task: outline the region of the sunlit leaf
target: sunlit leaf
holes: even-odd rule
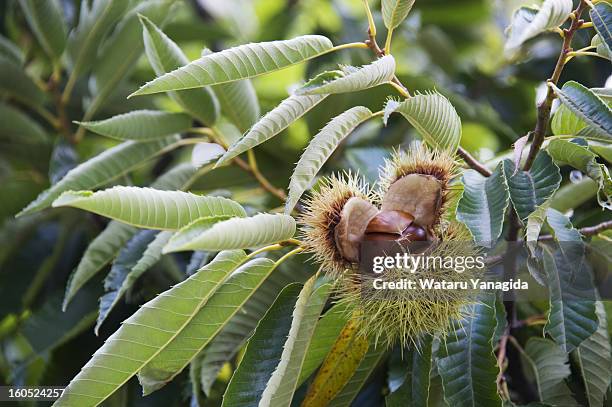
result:
[[[332,47],[331,41],[324,36],[308,35],[288,40],[248,44],[239,46],[205,56],[184,66],[157,78],[141,87],[134,95],[141,95],[176,90],[195,88],[229,82],[254,77],[266,73],[278,70],[321,55],[329,51]]]
[[[374,87],[390,81],[393,77],[395,73],[395,60],[392,55],[388,55],[358,69],[347,71],[342,77],[321,83],[318,87],[308,83],[304,89],[298,89],[295,93],[298,95],[321,95],[354,92]]]
[[[220,253],[216,259],[200,271],[147,303],[123,323],[120,327],[93,356],[80,372],[70,383],[63,394],[54,405],[58,407],[79,405],[85,407],[99,405],[159,354],[182,333],[186,332],[191,323],[196,320],[200,310],[214,294],[216,290],[245,257],[243,251]]]
[[[281,214],[260,214],[247,218],[237,218],[221,221],[217,218],[203,218],[191,223],[178,231],[164,248],[164,253],[189,250],[216,250],[249,248],[279,242],[291,238],[295,234],[296,224],[293,217]]]
[[[92,189],[103,185],[119,177],[159,154],[179,139],[174,136],[154,141],[143,143],[128,141],[111,148],[81,164],[66,174],[64,178],[47,190],[43,192],[32,202],[17,215],[21,216],[46,208],[65,191],[72,190]]]
[[[600,1],[591,8],[590,13],[591,20],[598,34],[607,50],[609,56],[612,54],[612,5],[605,1]]]
[[[356,106],[334,118],[313,138],[298,162],[291,177],[289,188],[289,194],[285,208],[286,213],[291,212],[304,192],[314,180],[316,175],[343,139],[349,135],[357,126],[372,116],[372,112],[367,108],[360,106]]]
[[[115,187],[97,192],[85,191],[69,191],[64,193],[52,203],[54,207],[68,206],[82,209],[138,227],[167,230],[176,230],[200,218],[218,216],[245,216],[245,211],[239,204],[229,199],[221,197],[202,196],[180,191],[165,191],[148,188],[116,186]]]
[[[67,31],[59,2],[55,0],[42,1],[30,0],[20,0],[20,4],[25,16],[37,39],[45,51],[57,61],[62,55],[66,42]]]
[[[427,144],[434,148],[445,149],[454,153],[459,145],[461,137],[461,121],[455,109],[449,101],[442,95],[436,92],[416,95],[402,102],[395,108],[395,112],[401,113],[419,133],[423,138]]]
[[[416,0],[381,0],[381,6],[384,24],[389,29],[393,29],[397,28],[408,15],[414,4]]]
[[[127,113],[118,115],[101,121],[81,122],[79,124],[89,130],[102,135],[120,140],[125,140],[148,141],[184,131],[191,127],[191,120],[188,115],[180,113],[172,113],[160,111],[146,110],[138,110]]]
[[[283,101],[263,117],[250,129],[246,135],[233,144],[217,163],[217,167],[228,162],[235,157],[260,144],[270,139],[281,132],[294,122],[300,118],[324,99],[327,95],[303,96],[299,96],[293,95]]]
[[[248,78],[242,80],[215,85],[213,90],[219,101],[221,106],[221,113],[233,123],[243,133],[249,130],[260,118],[260,107],[257,95],[254,86]]]
[[[159,76],[178,68],[189,63],[189,61],[180,48],[168,37],[152,22],[144,16],[140,16],[140,20],[143,27],[143,37],[146,55],[156,74]],[[169,93],[170,97],[174,99],[183,109],[191,115],[209,126],[215,123],[219,114],[219,103],[210,87],[205,87],[201,89],[187,90]]]
[[[474,170],[466,170],[462,178],[464,189],[457,208],[457,219],[468,227],[475,241],[480,245],[489,246],[493,245],[501,235],[505,213],[509,202],[510,195],[502,164],[501,162],[490,177],[485,177]]]

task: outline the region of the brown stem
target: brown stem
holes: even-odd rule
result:
[[[487,177],[491,176],[492,172],[481,163],[477,160],[471,154],[461,147],[458,147],[457,153],[466,163],[469,167],[475,170],[484,176]]]
[[[530,169],[544,141],[548,129],[552,104],[555,98],[555,93],[549,85],[544,101],[538,106],[537,113],[537,120],[535,128],[533,132],[533,141],[528,155],[524,167],[526,171]],[[587,7],[587,1],[581,0],[580,4],[573,12],[572,23],[569,28],[563,30],[564,35],[562,48],[554,70],[552,75],[547,81],[548,83],[557,84],[567,61],[568,54],[572,51],[571,44],[575,33],[585,23],[580,17],[582,13]]]
[[[612,229],[612,221],[606,221],[594,226],[586,227],[577,230],[584,236],[591,236],[596,235],[604,231]],[[538,240],[541,241],[550,241],[555,238],[551,235],[541,235]]]

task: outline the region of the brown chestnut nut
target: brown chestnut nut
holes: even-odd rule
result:
[[[374,217],[369,223],[366,229],[366,233],[387,233],[400,234],[413,223],[414,217],[409,213],[401,211],[390,210],[381,212]]]

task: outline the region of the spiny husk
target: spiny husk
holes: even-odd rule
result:
[[[417,174],[432,178],[438,181],[440,188],[440,195],[438,200],[434,209],[434,214],[429,217],[433,220],[426,225],[420,225],[432,228],[436,227],[447,209],[453,196],[453,190],[450,186],[451,180],[457,175],[459,166],[451,154],[445,151],[432,150],[423,144],[417,144],[406,150],[396,150],[390,159],[386,161],[385,166],[381,169],[379,185],[378,198],[382,203],[385,195],[394,183],[407,176],[413,174]],[[419,200],[418,195],[413,198]]]
[[[304,212],[299,219],[302,238],[306,252],[311,253],[314,261],[320,264],[323,271],[334,277],[342,275],[345,271],[354,267],[352,263],[343,258],[335,242],[335,229],[341,219],[341,213],[347,201],[355,196],[371,203],[369,186],[358,176],[349,172],[333,175],[328,178],[323,178],[319,184],[318,190],[312,192],[310,196],[304,203]]]
[[[475,297],[473,290],[428,290],[419,288],[412,290],[375,290],[372,286],[373,280],[382,276],[352,273],[337,283],[339,301],[347,304],[347,309],[354,315],[359,315],[361,334],[371,337],[378,343],[390,347],[399,342],[402,346],[415,345],[423,335],[447,334],[453,320],[460,320],[462,316],[462,307],[473,302]],[[463,225],[454,222],[440,225],[440,240],[428,255],[433,256],[477,256],[480,250],[473,245],[469,234]],[[472,268],[460,273],[452,270],[421,269],[412,275],[408,270],[392,269],[384,272],[385,281],[395,281],[405,278],[411,279],[430,278],[452,282],[468,282],[473,278],[480,278],[485,271]]]

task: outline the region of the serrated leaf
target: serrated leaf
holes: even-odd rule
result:
[[[528,341],[524,351],[521,355],[524,363],[530,368],[533,375],[540,401],[551,404],[555,406],[577,406],[576,401],[572,398],[570,389],[567,386],[564,381],[570,374],[570,368],[568,364],[568,356],[553,342],[547,339],[539,338],[530,338]]]
[[[591,8],[590,13],[591,20],[595,29],[597,32],[607,50],[609,56],[612,54],[612,5],[604,0],[596,4]]]
[[[120,20],[112,34],[105,42],[96,63],[92,68],[93,80],[89,83],[92,90],[93,98],[84,115],[84,120],[89,120],[104,104],[115,90],[118,84],[125,79],[134,68],[144,49],[143,43],[138,41],[141,31],[141,26],[138,19],[141,14],[156,23],[162,23],[171,14],[171,10],[174,0],[150,0],[136,5],[134,9],[128,12],[126,16]]]
[[[382,0],[381,7],[383,18],[384,23],[387,28],[392,30],[398,27],[406,17],[407,17],[415,2],[415,0]]]
[[[587,263],[584,256],[584,247],[579,233],[571,224],[566,216],[550,208],[547,213],[547,221],[553,232],[557,245],[552,247],[544,247],[543,254],[543,264],[549,290],[550,304],[548,319],[545,330],[565,352],[569,352],[574,349],[597,329],[597,324],[594,299],[595,295],[590,268]]]
[[[189,250],[213,250],[234,249],[255,247],[267,244],[276,243],[293,237],[296,230],[296,224],[293,217],[281,214],[259,214],[248,218],[236,218],[225,220],[206,218],[196,220],[177,232],[164,248],[164,253]]]
[[[339,394],[351,379],[364,359],[370,346],[367,339],[358,333],[359,323],[357,319],[353,318],[347,322],[331,349],[325,358],[321,367],[311,383],[309,387],[302,405],[304,407],[311,407],[322,405],[326,405]]]
[[[383,123],[386,127],[387,126],[388,120],[391,114],[396,111],[400,104],[400,102],[393,99],[388,99],[386,103],[385,104],[383,116]]]
[[[333,46],[330,40],[325,37],[316,35],[307,35],[288,40],[248,44],[239,46],[201,57],[187,65],[159,77],[141,87],[133,96],[169,91],[194,88],[230,82],[242,79],[251,78],[266,73],[275,71],[319,56],[330,51]]]
[[[501,234],[502,230],[505,212],[509,202],[510,196],[508,186],[505,178],[502,161],[490,177],[485,177],[474,170],[466,170],[462,178],[464,190],[457,207],[457,219],[468,227],[476,243],[489,247],[495,243]]]
[[[63,306],[64,310],[77,292],[82,286],[113,259],[119,251],[137,231],[135,227],[116,221],[111,221],[103,231],[90,243],[82,257],[77,267],[71,275],[67,285]],[[190,164],[180,164],[162,175],[150,185],[153,187],[162,190],[169,190],[182,189],[186,188],[195,173],[195,169]]]
[[[545,31],[553,29],[561,25],[568,19],[573,7],[572,0],[545,0],[541,7],[536,11],[523,7],[514,14],[509,30],[509,35],[505,47],[507,53],[511,53],[520,47],[523,43]]]
[[[218,162],[215,167],[222,165],[239,155],[270,139],[281,132],[309,111],[324,99],[328,95],[302,96],[293,95],[283,101],[263,117],[250,129],[246,135],[233,144]]]
[[[192,151],[191,161],[192,165],[196,168],[200,168],[211,163],[213,161],[221,156],[225,153],[225,149],[220,145],[216,143],[197,143],[194,147]]]
[[[586,398],[590,407],[603,406],[606,393],[612,378],[612,356],[605,309],[602,301],[596,301],[596,311],[598,322],[598,327],[595,333],[581,343],[572,355],[576,359],[582,381],[585,387]]]
[[[292,312],[295,308],[301,288],[301,284],[290,284],[282,290],[271,307],[259,323],[253,335],[249,340],[246,346],[245,353],[234,373],[223,396],[222,406],[236,407],[245,406],[266,405],[262,398],[262,394],[281,358],[283,340],[289,335],[292,322]]]
[[[598,187],[598,191],[597,195],[599,204],[604,208],[608,209],[612,209],[612,181],[608,169],[604,164],[600,164],[596,161],[597,155],[589,150],[589,149],[571,141],[559,139],[555,139],[550,142],[546,149],[557,163],[569,165],[585,173],[592,179],[597,182]]]
[[[7,38],[0,34],[0,56],[8,59],[13,62],[17,65],[23,65],[25,58],[22,51],[17,45]]]
[[[289,195],[285,207],[285,212],[290,213],[293,209],[302,195],[313,181],[316,175],[343,139],[349,135],[357,126],[372,116],[372,112],[368,109],[362,106],[356,106],[333,118],[311,141],[305,151],[300,158],[291,177],[289,188]]]
[[[63,17],[61,7],[56,0],[41,1],[31,0],[20,0],[20,5],[29,24],[37,39],[47,54],[57,61],[62,55],[66,42],[67,31]]]
[[[136,110],[128,113],[117,115],[105,120],[86,122],[78,122],[78,124],[95,133],[112,138],[120,140],[125,140],[148,141],[160,138],[187,130],[191,127],[191,120],[188,115],[181,113],[173,113],[160,111],[146,110]]]
[[[70,57],[72,65],[71,79],[74,80],[90,69],[96,59],[96,54],[103,39],[110,30],[126,11],[131,3],[123,0],[95,0],[92,2],[82,2],[79,17],[79,21],[75,29],[70,34],[67,46],[67,52]]]
[[[401,113],[417,131],[425,141],[429,145],[434,148],[444,149],[454,153],[458,148],[461,137],[461,121],[455,109],[446,97],[436,92],[419,94],[405,100],[396,107],[395,112]]]
[[[307,92],[311,89],[315,89],[320,87],[328,83],[344,77],[349,70],[345,68],[345,71],[341,70],[337,70],[325,71],[318,74],[313,78],[309,79],[304,85],[299,88],[302,92]]]
[[[501,406],[501,401],[497,393],[496,384],[498,369],[493,351],[492,338],[496,330],[495,295],[487,292],[482,298],[482,302],[466,307],[466,317],[459,321],[454,322],[454,328],[445,338],[445,342],[440,345],[439,354],[437,362],[438,372],[441,376],[444,390],[444,398],[449,405],[462,407],[467,406]]]
[[[510,198],[519,217],[523,221],[540,206],[550,198],[559,187],[561,180],[561,175],[559,169],[555,164],[549,155],[544,152],[539,152],[532,166],[529,171],[517,170],[511,160],[504,160],[504,170],[509,189]]]
[[[138,227],[166,230],[177,230],[200,218],[219,216],[233,216],[242,217],[246,215],[244,209],[237,203],[227,198],[219,197],[202,196],[180,191],[165,191],[148,188],[116,186],[115,187],[97,192],[85,191],[69,191],[64,193],[52,203],[54,207],[68,206],[82,209]]]
[[[63,394],[53,405],[58,407],[79,405],[85,407],[99,405],[165,349],[171,343],[183,333],[187,331],[191,323],[196,320],[200,310],[214,294],[217,289],[227,277],[245,258],[244,252],[234,251],[220,253],[215,260],[199,272],[148,302],[129,318],[121,326],[94,355],[81,371],[70,383]]]
[[[136,233],[137,229],[131,226],[119,222],[113,221],[90,243],[82,257],[77,267],[70,277],[67,286],[63,304],[63,310],[65,310],[70,302],[78,291],[99,271],[113,259],[123,245]]]
[[[67,173],[65,177],[50,188],[44,191],[16,216],[21,216],[47,208],[57,198],[64,192],[70,190],[92,189],[105,184],[123,175],[148,160],[159,154],[178,140],[177,136],[170,137],[150,142],[141,142],[127,141],[109,149],[79,165]]]
[[[42,106],[46,98],[45,94],[39,89],[33,81],[22,68],[22,67],[6,57],[0,55],[0,96],[10,97],[18,100],[28,106]]]
[[[429,398],[430,378],[432,363],[432,347],[433,339],[430,335],[421,343],[415,349],[411,349],[402,364],[405,369],[405,378],[403,384],[396,390],[386,397],[386,407],[400,407],[407,404],[412,405],[427,406]]]
[[[292,314],[291,328],[285,341],[279,363],[267,383],[261,397],[261,402],[265,405],[284,406],[289,407],[298,386],[299,376],[305,359],[308,346],[312,340],[315,328],[331,289],[331,283],[325,283],[317,287],[315,275],[304,286],[299,296]]]
[[[189,63],[189,61],[180,48],[155,25],[155,24],[145,17],[141,16],[140,20],[143,27],[143,37],[146,55],[156,74],[160,76]],[[196,89],[173,92],[169,92],[169,96],[177,102],[185,111],[205,124],[211,126],[215,123],[219,114],[220,107],[218,101],[210,87],[205,87],[200,89]]]
[[[387,55],[371,63],[353,71],[346,72],[344,76],[328,81],[324,82],[317,86],[310,83],[303,88],[296,90],[295,94],[300,95],[319,95],[345,93],[358,91],[371,88],[390,81],[395,74],[395,60],[392,55]]]
[[[574,81],[567,81],[560,90],[555,84],[550,84],[562,103],[567,106],[570,110],[589,125],[593,127],[601,137],[608,141],[612,141],[612,111],[608,105],[593,91]]]
[[[162,255],[162,248],[168,241],[173,233],[169,231],[160,232],[151,230],[144,230],[137,233],[126,245],[119,254],[104,282],[106,292],[100,299],[99,313],[95,328],[96,335],[100,327],[106,319],[109,314],[133,285],[137,279],[159,261]]]
[[[171,380],[186,367],[189,362],[213,339],[254,294],[275,269],[276,263],[268,259],[262,258],[256,258],[236,269],[223,283],[195,317],[178,336],[139,372],[138,377],[145,395],[161,387]]]

